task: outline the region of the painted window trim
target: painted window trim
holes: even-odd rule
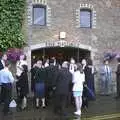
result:
[[[91,29],[95,29],[97,24],[96,25],[97,21],[97,15],[95,9],[93,5],[88,3],[89,4],[83,3],[85,4],[80,4],[80,5],[76,10],[76,26],[77,28],[81,28],[80,25],[80,9],[90,9],[92,12],[92,16],[91,14],[92,18],[90,19],[92,20],[91,24],[92,22],[92,26]],[[88,29],[90,28],[85,28]]]
[[[47,0],[32,0],[32,4],[38,4],[47,5]]]

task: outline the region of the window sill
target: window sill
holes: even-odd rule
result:
[[[42,26],[38,25],[32,25],[32,28],[35,29],[46,29],[48,27],[45,25]]]

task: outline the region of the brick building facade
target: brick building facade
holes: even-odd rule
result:
[[[95,65],[98,66],[103,58],[103,56],[104,52],[109,51],[119,51],[120,49],[120,39],[119,41],[120,35],[120,1],[118,0],[27,0],[27,3],[26,22],[25,26],[27,30],[28,47],[25,48],[25,52],[27,53],[28,57],[29,66],[31,65],[31,61],[32,57],[33,57],[39,53],[44,56],[44,55],[49,54],[50,48],[54,50],[50,52],[57,51],[55,54],[60,51],[59,48],[66,52],[65,47],[67,49],[68,47],[68,52],[67,51],[65,55],[70,52],[69,51],[70,49],[71,54],[75,56],[77,60],[78,60],[81,55],[84,57],[86,57],[82,54],[88,55],[89,52],[89,57],[91,57]],[[59,34],[62,33],[64,38]]]

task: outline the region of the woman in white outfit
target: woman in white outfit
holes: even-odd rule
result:
[[[76,67],[76,69],[74,73],[73,74],[73,82],[72,80],[73,84],[73,94],[75,101],[76,108],[76,112],[73,113],[76,115],[77,115],[81,116],[81,112],[82,100],[83,86],[84,81],[85,83],[85,76],[83,71],[82,66],[81,64],[77,64]]]

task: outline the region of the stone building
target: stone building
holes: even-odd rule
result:
[[[34,58],[39,56],[39,58],[56,56],[54,57],[57,57],[57,59],[61,59],[63,60],[68,58],[73,57],[78,61],[79,61],[83,58],[85,58],[90,57],[95,65],[98,66],[103,58],[104,52],[119,51],[120,49],[120,39],[119,41],[120,35],[120,0],[27,0],[27,7],[25,27],[27,32],[26,31],[28,42],[27,40],[28,45],[25,49],[25,51],[28,57],[29,67],[31,67],[31,62]]]

